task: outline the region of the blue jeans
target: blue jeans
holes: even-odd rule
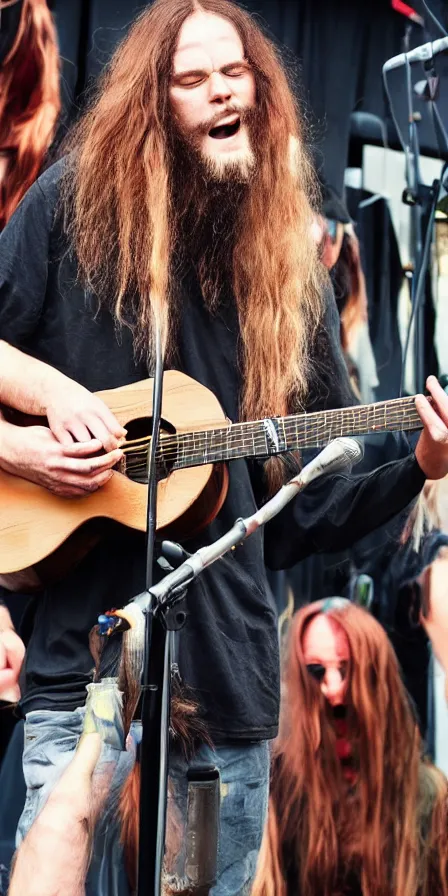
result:
[[[218,880],[211,892],[212,896],[248,896],[253,880],[267,810],[269,779],[269,744],[265,741],[238,745],[220,745],[213,749],[203,744],[197,751],[194,758],[196,763],[215,766],[219,769],[221,798],[218,858]],[[72,757],[82,730],[84,711],[80,709],[73,712],[36,711],[28,714],[25,725],[25,744],[23,762],[27,791],[26,803],[18,826],[17,845],[21,842]],[[132,753],[124,752],[119,754],[109,802],[95,831],[92,860],[86,885],[86,896],[130,896],[123,864],[116,813],[117,798],[123,783],[133,764]],[[187,775],[188,763],[180,753],[172,751],[169,762],[170,785],[168,803],[168,826],[171,811],[176,811],[177,818],[184,822],[187,814]]]

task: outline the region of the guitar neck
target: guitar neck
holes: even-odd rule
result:
[[[233,424],[227,427],[204,431],[185,433],[163,440],[162,459],[165,454],[175,458],[170,469],[176,469],[246,457],[261,457],[285,453],[294,449],[317,448],[325,445],[336,437],[361,435],[385,431],[416,430],[423,427],[412,396],[366,405],[282,417],[268,418],[254,422]]]

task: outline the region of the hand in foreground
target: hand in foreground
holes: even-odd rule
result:
[[[5,471],[29,480],[48,489],[59,496],[70,497],[79,497],[91,493],[107,482],[112,475],[112,469],[123,457],[121,450],[116,449],[96,457],[103,448],[102,442],[96,439],[80,442],[61,443],[47,427],[38,426],[20,427],[2,422],[0,433],[0,467]]]
[[[85,880],[89,864],[92,828],[107,791],[106,787],[97,789],[95,782],[95,770],[101,749],[101,737],[95,733],[82,736],[72,761],[60,779],[18,850],[8,896],[75,896],[85,896]]]
[[[57,440],[67,447],[75,442],[88,442],[94,439],[99,441],[106,452],[116,449],[126,436],[126,431],[120,424],[112,412],[102,400],[74,381],[64,377],[63,388],[56,388],[52,387],[48,397],[45,401],[46,409],[46,414],[50,428]]]
[[[20,698],[20,689],[18,683],[19,676],[25,652],[25,648],[22,641],[15,631],[8,611],[6,607],[0,605],[0,699],[7,702],[16,703]]]
[[[427,478],[435,480],[443,478],[448,472],[448,397],[434,376],[430,376],[427,381],[427,387],[432,399],[432,406],[423,395],[416,396],[416,408],[424,425],[424,429],[416,446],[415,455],[419,465]]]

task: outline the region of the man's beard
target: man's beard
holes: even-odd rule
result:
[[[182,150],[190,164],[208,185],[215,183],[244,184],[249,183],[256,172],[257,161],[253,146],[256,145],[255,132],[258,115],[257,107],[242,109],[237,106],[229,106],[224,114],[222,110],[216,114],[215,119],[198,125],[195,130],[187,134],[176,131],[175,140],[178,152]],[[246,139],[244,147],[223,154],[206,152],[203,145],[204,140],[218,119],[233,112],[238,113],[240,120],[240,127],[245,129]]]
[[[219,303],[223,290],[232,278],[233,252],[240,219],[240,212],[249,188],[248,182],[242,180],[239,169],[228,169],[225,179],[218,179],[204,162],[200,154],[182,141],[176,140],[173,148],[171,174],[171,210],[175,249],[173,260],[173,270],[176,274],[175,280],[191,267],[196,273],[205,303],[211,308],[215,308]]]
[[[169,142],[171,161],[172,218],[176,247],[174,262],[178,272],[192,265],[197,275],[205,302],[211,308],[216,307],[226,288],[232,280],[233,253],[242,219],[241,211],[256,176],[257,160],[250,147],[258,145],[254,135],[258,116],[255,109],[243,111],[230,108],[228,112],[237,111],[247,129],[250,154],[239,158],[212,159],[204,153],[201,139],[214,123],[209,122],[199,127],[195,133],[185,136],[175,128],[171,130]]]

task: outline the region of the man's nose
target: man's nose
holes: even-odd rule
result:
[[[322,692],[331,705],[336,705],[342,702],[344,691],[344,681],[340,672],[338,669],[327,669],[326,675],[322,685]]]
[[[218,102],[218,103],[227,101],[231,98],[232,93],[227,80],[220,72],[212,72],[209,79],[210,99],[211,102]]]

